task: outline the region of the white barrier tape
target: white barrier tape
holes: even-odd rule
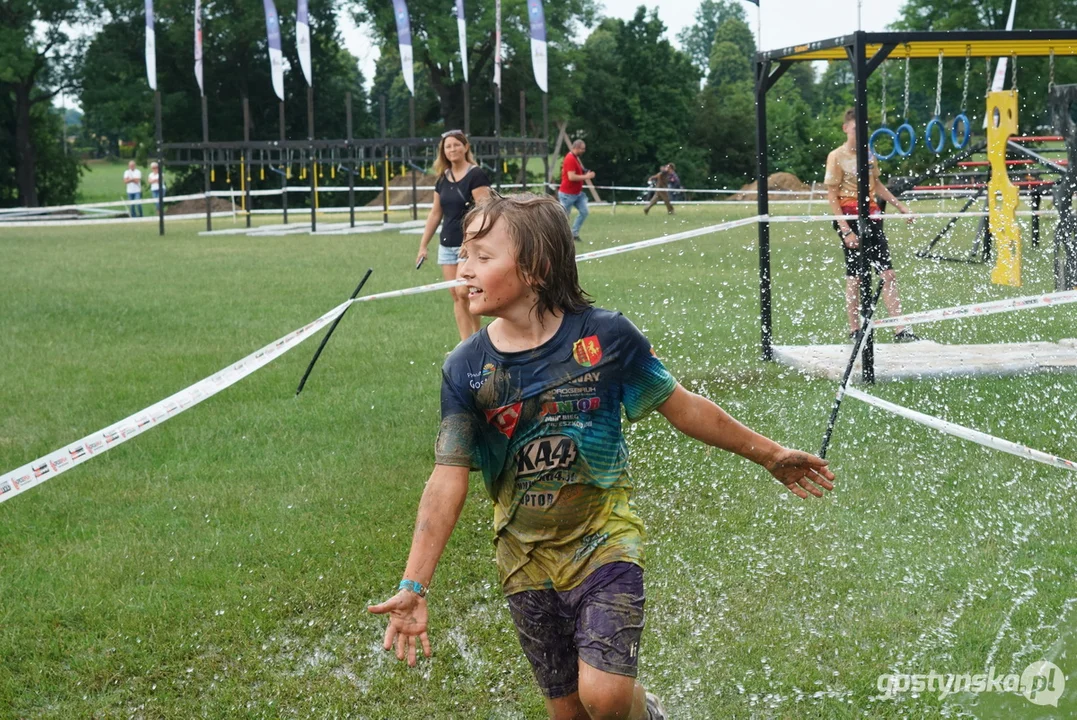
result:
[[[210,376],[102,430],[87,436],[73,444],[61,448],[0,477],[0,503],[48,480],[162,423],[241,380],[291,349],[344,312],[350,302],[345,302],[315,320]]]
[[[145,197],[135,200],[123,200],[55,206],[43,206],[39,208],[24,208],[0,210],[0,216],[19,213],[24,214],[35,211],[43,215],[58,211],[74,210],[85,208],[119,207],[126,208],[138,204],[156,204],[158,199],[150,197]],[[195,199],[205,199],[204,193],[179,196],[165,196],[164,203]]]
[[[706,227],[662,237],[585,253],[576,257],[577,262],[586,261],[678,241],[751,224],[756,221],[756,216]],[[450,280],[436,283],[358,297],[348,302],[353,303],[365,302],[380,299],[400,297],[447,289],[468,284],[463,280]]]
[[[913,313],[871,321],[871,328],[889,327],[987,315],[999,313],[1072,303],[1077,302],[1077,291],[1062,291],[1042,295],[1021,297],[983,303],[951,307]]]
[[[846,390],[847,395],[894,414],[922,424],[947,434],[993,449],[1067,470],[1077,471],[1077,463],[1000,438],[894,404],[851,387]]]
[[[608,248],[594,251],[577,256],[577,261],[584,261],[591,260],[687,239],[756,223],[759,216],[750,217],[666,236]]]

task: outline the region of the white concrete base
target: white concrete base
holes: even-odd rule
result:
[[[929,341],[901,344],[877,342],[874,346],[875,380],[895,380],[986,375],[1002,376],[1046,372],[1077,372],[1077,339],[1062,339],[1058,343],[1037,342],[979,345],[947,345]],[[805,346],[775,345],[772,350],[775,361],[815,376],[840,381],[852,350],[850,343],[843,345],[827,345]],[[852,379],[859,382],[861,363],[858,358]]]

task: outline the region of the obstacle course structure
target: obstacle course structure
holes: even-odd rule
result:
[[[767,93],[794,63],[848,59],[852,68],[858,176],[857,230],[860,236],[868,227],[870,194],[867,80],[892,53],[898,50],[908,59],[931,59],[941,62],[945,58],[1011,58],[1015,65],[1018,57],[1077,56],[1077,30],[1012,30],[1006,31],[894,32],[870,33],[861,31],[840,37],[758,53],[755,64],[757,162],[759,263],[761,344],[763,359],[773,360],[769,200],[766,188],[768,173]],[[867,314],[872,299],[870,270],[865,258],[860,267],[861,314]],[[865,341],[862,365],[862,379],[869,383],[874,381],[873,339],[869,336]]]

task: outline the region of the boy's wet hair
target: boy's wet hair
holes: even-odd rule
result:
[[[844,113],[843,117],[842,126],[851,121],[855,121],[856,117],[856,112],[854,108],[847,108]]]
[[[539,297],[535,307],[540,318],[552,311],[567,313],[581,311],[592,304],[592,300],[580,286],[575,258],[575,244],[565,211],[560,203],[552,197],[525,193],[505,197],[492,193],[465,216],[463,223],[465,234],[464,243],[485,237],[500,218],[505,221],[508,233],[515,246],[517,266],[521,275],[534,289]],[[480,227],[474,232],[466,231],[475,220],[480,220]]]

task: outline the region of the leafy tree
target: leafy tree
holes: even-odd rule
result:
[[[746,23],[745,11],[738,0],[702,0],[695,14],[695,23],[683,29],[677,36],[683,50],[701,74],[707,72],[713,46],[718,29],[731,18]]]
[[[730,17],[719,26],[715,34],[713,44],[729,42],[735,45],[744,57],[750,61],[754,60],[756,48],[754,35],[748,25],[742,18]]]
[[[664,37],[665,28],[654,10],[649,13],[641,5],[632,20],[608,19],[589,37],[581,51],[576,71],[579,84],[585,91],[576,102],[574,127],[588,143],[587,167],[595,170],[599,180],[643,178],[654,173],[659,165],[674,160],[684,183],[702,182],[705,166],[696,159],[702,153],[690,143],[691,129],[697,99],[699,75],[686,55],[673,47]]]
[[[730,84],[742,83],[752,79],[753,68],[748,58],[734,42],[722,41],[713,45],[710,61],[710,73],[708,77],[708,85],[715,88]]]
[[[47,106],[58,93],[71,87],[79,57],[77,41],[72,40],[64,28],[78,24],[83,18],[81,3],[77,0],[5,0],[0,5],[0,104],[9,105],[14,165],[16,169],[14,180],[19,204],[31,207],[39,205],[41,188],[38,176],[39,148],[35,140],[50,143],[59,142],[59,131],[50,138],[39,133],[41,123],[47,122],[48,112],[37,109]]]

